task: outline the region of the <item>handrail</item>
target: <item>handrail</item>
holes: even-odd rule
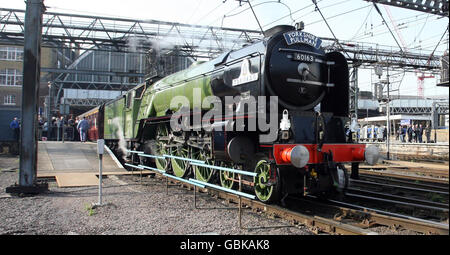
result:
[[[204,182],[194,179],[190,178],[189,180],[192,182],[194,182],[207,186],[217,189],[227,192],[229,192],[233,194],[251,199],[255,199],[255,196],[253,195],[248,194],[243,192],[237,191],[213,184]]]
[[[201,181],[191,178],[189,180],[185,179],[166,173],[166,171],[162,170],[152,167],[141,165],[136,166],[131,164],[125,163],[126,166],[128,166],[140,169],[146,169],[159,172],[164,176],[183,182],[203,188],[206,186],[216,189],[231,193],[233,194],[251,199],[255,199],[256,196],[217,185]],[[126,150],[132,153],[136,153],[140,156],[162,159],[167,158],[171,158],[188,161],[190,165],[194,165],[196,166],[210,168],[222,171],[226,171],[238,174],[246,175],[256,177],[257,175],[256,173],[224,167],[211,165],[206,164],[204,161],[194,159],[186,158],[164,154],[161,156],[146,154],[144,152],[140,151]]]
[[[223,167],[210,165],[205,164],[201,164],[197,163],[193,162],[195,163],[191,163],[189,164],[194,165],[202,167],[206,167],[222,171],[226,171],[235,173],[244,175],[248,175],[251,176],[256,177],[257,174],[253,172],[251,172],[239,170]]]

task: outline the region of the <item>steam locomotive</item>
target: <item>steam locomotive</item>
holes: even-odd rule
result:
[[[355,143],[353,139],[346,136],[345,125],[349,119],[349,75],[347,61],[340,52],[325,52],[321,45],[321,39],[293,26],[281,25],[267,30],[263,39],[238,50],[227,52],[208,62],[197,62],[187,69],[157,80],[150,79],[125,94],[78,117],[87,116],[92,122],[89,134],[91,139],[104,138],[107,145],[123,163],[148,165],[171,172],[178,177],[184,178],[193,177],[205,182],[215,182],[226,188],[235,189],[238,181],[237,174],[189,164],[183,158],[200,160],[212,165],[254,172],[257,176],[244,178],[242,182],[247,189],[252,191],[260,201],[267,203],[279,202],[286,194],[299,193],[303,194],[330,195],[342,193],[348,185],[348,175],[343,163],[350,163],[357,168],[359,162],[366,161],[374,165],[379,154],[376,148]],[[145,157],[129,151],[142,151],[148,155],[172,155],[177,157],[168,159]],[[126,146],[127,150],[119,149]]]

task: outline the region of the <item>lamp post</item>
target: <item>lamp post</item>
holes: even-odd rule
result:
[[[47,140],[50,140],[52,132],[51,117],[52,117],[51,110],[51,95],[52,87],[53,87],[51,82],[49,80],[48,85],[48,96],[47,113]]]

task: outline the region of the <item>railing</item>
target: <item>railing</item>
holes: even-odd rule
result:
[[[161,156],[155,155],[146,154],[142,151],[127,150],[127,152],[137,154],[138,156],[154,158],[159,159],[165,159],[170,158],[187,161],[191,165],[209,168],[221,171],[225,171],[234,173],[238,174],[240,180],[240,175],[246,175],[254,177],[256,176],[256,173],[229,168],[211,165],[206,164],[204,161],[165,154]],[[222,187],[214,184],[208,183],[191,178],[189,180],[178,177],[167,173],[163,170],[147,166],[141,165],[136,166],[131,164],[125,163],[125,165],[131,167],[139,169],[145,169],[158,172],[169,178],[175,179],[179,181],[187,183],[204,188],[206,186],[227,192],[252,199],[255,199],[255,196],[250,194],[245,193],[231,189]]]
[[[39,126],[38,133],[39,131],[39,140],[44,141],[80,141],[80,137],[76,127],[72,126],[68,126],[66,125],[62,126],[54,125],[49,126],[51,127],[43,126]]]
[[[194,170],[194,178],[186,179],[182,178],[169,174],[164,170],[142,165],[136,165],[125,163],[125,165],[133,168],[141,170],[145,169],[157,172],[161,174],[167,178],[166,185],[166,191],[168,194],[168,178],[172,179],[189,184],[194,185],[194,207],[197,208],[196,203],[196,187],[204,188],[207,187],[237,195],[239,199],[239,227],[242,228],[242,209],[242,204],[241,197],[245,197],[253,200],[257,197],[254,195],[242,192],[242,180],[241,175],[246,175],[255,177],[257,174],[253,172],[244,171],[225,167],[210,165],[206,164],[204,161],[193,159],[170,155],[165,154],[160,156],[158,155],[154,155],[146,154],[142,151],[127,150],[127,152],[136,154],[140,157],[146,157],[158,159],[166,159],[171,158],[186,161],[188,164],[203,167],[209,168],[221,171],[225,171],[234,173],[238,174],[239,184],[239,191],[228,188],[223,187],[215,184],[204,182],[196,179],[196,174]]]

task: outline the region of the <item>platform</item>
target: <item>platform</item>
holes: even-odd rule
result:
[[[99,161],[97,151],[97,144],[88,142],[84,143],[78,142],[71,142],[39,141],[38,146],[37,178],[55,178],[59,187],[65,187],[88,186],[98,185]],[[112,153],[105,146],[105,152],[102,163],[102,175],[121,175],[125,174],[142,173],[139,171],[131,172],[124,169]]]
[[[440,160],[449,161],[449,143],[401,143],[397,141],[393,141],[389,146],[390,155],[396,159],[409,161],[412,160]],[[371,144],[375,145],[380,149],[380,153],[384,155],[387,153],[387,149],[386,142],[372,142],[370,143],[366,143],[367,145]]]

